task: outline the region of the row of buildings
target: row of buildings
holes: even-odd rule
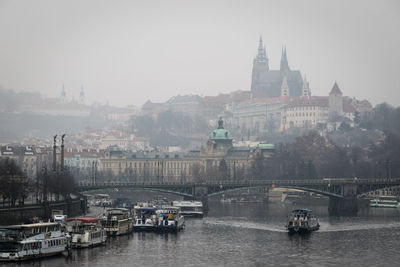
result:
[[[252,162],[257,156],[268,157],[274,153],[275,147],[270,144],[261,144],[251,147],[247,146],[239,147],[233,145],[233,139],[229,131],[224,128],[221,117],[218,122],[218,127],[211,132],[205,146],[198,150],[193,150],[186,152],[132,151],[123,149],[115,144],[103,150],[81,150],[66,148],[64,156],[64,164],[80,182],[111,181],[138,182],[177,182],[200,181],[204,179],[239,179],[248,175]],[[25,147],[2,146],[0,157],[8,157],[14,159],[28,177],[35,180],[44,165],[51,166],[53,148]],[[57,147],[57,158],[60,159],[60,151]]]

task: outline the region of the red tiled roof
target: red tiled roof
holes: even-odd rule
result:
[[[203,102],[212,103],[216,103],[221,102],[219,103],[224,103],[228,100],[229,96],[228,94],[221,94],[217,96],[206,96],[203,98]]]

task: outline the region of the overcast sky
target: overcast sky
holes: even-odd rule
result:
[[[313,95],[327,95],[336,80],[345,95],[369,100],[374,104],[385,101],[396,106],[400,104],[400,1],[259,1],[221,1],[215,0],[183,1],[98,1],[54,1],[10,1],[0,0],[0,86],[21,91],[38,91],[47,96],[59,96],[64,82],[67,96],[77,98],[82,83],[89,103],[94,101],[116,105],[140,105],[149,99],[154,102],[165,101],[172,96],[182,94],[216,95],[221,92],[250,89],[252,61],[256,53],[259,35],[263,34],[271,69],[279,69],[281,47],[286,44],[290,68],[299,70],[309,78]]]

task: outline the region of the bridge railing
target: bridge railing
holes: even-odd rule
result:
[[[322,179],[316,179],[294,180],[283,180],[279,179],[267,180],[259,180],[247,179],[239,181],[232,180],[216,181],[210,181],[197,183],[193,182],[165,182],[161,183],[155,182],[99,182],[95,183],[85,182],[78,182],[75,187],[82,188],[105,187],[112,187],[153,186],[225,186],[243,185],[254,186],[263,186],[295,185],[299,186],[304,185],[335,185],[352,183],[353,184],[396,184],[400,183],[400,178],[366,179],[362,179],[352,178],[348,179],[338,178],[326,178]]]

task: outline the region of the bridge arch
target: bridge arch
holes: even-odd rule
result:
[[[170,190],[162,188],[148,187],[135,187],[119,186],[115,185],[117,186],[107,187],[90,188],[82,190],[80,193],[84,193],[93,191],[102,190],[114,190],[116,189],[121,190],[140,191],[152,191],[166,193],[170,194],[189,198],[193,198],[193,194],[174,190]]]
[[[307,192],[311,192],[315,193],[329,197],[335,197],[342,198],[342,196],[338,194],[333,193],[320,190],[311,188],[295,186],[291,186],[287,185],[289,186],[276,186],[273,188],[278,188],[295,189]],[[249,189],[266,188],[266,186],[262,186],[258,185],[259,186],[247,186],[243,187],[233,188],[222,189],[219,191],[208,194],[209,197],[212,196],[220,195],[226,193],[239,191]]]

